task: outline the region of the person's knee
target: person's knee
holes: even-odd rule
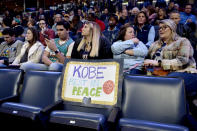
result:
[[[30,64],[26,63],[22,64],[21,63],[20,69],[24,70],[25,72],[29,70],[30,68]]]
[[[63,67],[63,65],[61,64],[56,63],[52,63],[49,67],[49,70],[54,71],[62,71]]]
[[[166,76],[175,77],[180,77],[181,75],[181,73],[177,72],[172,72],[170,73]]]

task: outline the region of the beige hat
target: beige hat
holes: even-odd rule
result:
[[[176,29],[177,27],[174,21],[170,19],[165,19],[163,20],[162,20],[158,23],[162,23],[170,27],[173,32],[176,32]]]
[[[176,32],[177,25],[176,24],[173,20],[169,19],[166,19],[162,20],[158,23],[160,24],[161,23],[166,25],[169,26],[169,27],[172,31],[172,38],[173,40],[177,40],[178,36],[179,37],[177,33]]]

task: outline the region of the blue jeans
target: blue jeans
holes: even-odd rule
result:
[[[179,72],[171,72],[173,73],[169,73],[168,76],[173,77],[179,77],[183,79],[184,79],[185,88],[186,92],[186,95],[189,95],[197,92],[197,74],[193,73]]]
[[[141,75],[145,73],[141,70],[137,69],[131,69],[129,73],[131,75],[135,75],[136,74],[137,75]]]
[[[29,62],[21,64],[20,69],[23,69],[25,72],[29,70],[45,70],[56,71],[60,71],[61,72],[63,68],[63,64],[57,63],[53,63],[49,66],[45,65],[46,64],[42,64],[36,63]]]

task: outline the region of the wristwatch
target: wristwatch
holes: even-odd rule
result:
[[[59,53],[59,49],[58,48],[55,52],[55,54],[58,54]]]

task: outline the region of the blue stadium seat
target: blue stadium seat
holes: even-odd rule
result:
[[[119,126],[121,130],[125,131],[129,130],[142,131],[154,131],[158,130],[171,131],[187,131],[188,127],[180,126],[184,124],[184,120],[187,114],[185,95],[184,86],[183,80],[179,78],[156,77],[146,76],[129,76],[129,75],[124,78],[122,108],[121,117],[119,122]]]
[[[25,73],[24,80],[22,90],[17,100],[2,103],[1,107],[0,108],[0,117],[2,118],[7,118],[2,120],[5,124],[5,122],[9,122],[10,127],[14,126],[23,127],[31,128],[30,125],[32,125],[32,128],[36,128],[39,127],[39,129],[43,127],[43,121],[44,123],[47,118],[46,114],[44,115],[49,108],[55,103],[58,102],[59,98],[58,92],[60,87],[60,82],[61,72],[57,72],[37,71],[30,71]],[[30,123],[29,125],[27,124]]]
[[[117,118],[119,108],[118,108],[111,106],[107,106],[104,108],[102,107],[88,106],[81,103],[81,105],[74,105],[73,103],[65,102],[62,105],[62,107],[56,110],[52,111],[51,115],[50,116],[50,121],[49,121],[52,126],[49,127],[52,129],[59,129],[58,127],[64,128],[65,129],[80,128],[80,130],[84,129],[85,130],[108,130],[113,127],[112,126]]]
[[[0,101],[1,103],[5,101],[6,100],[11,99],[15,97],[17,95],[21,80],[22,72],[21,70],[5,69],[0,69]]]

